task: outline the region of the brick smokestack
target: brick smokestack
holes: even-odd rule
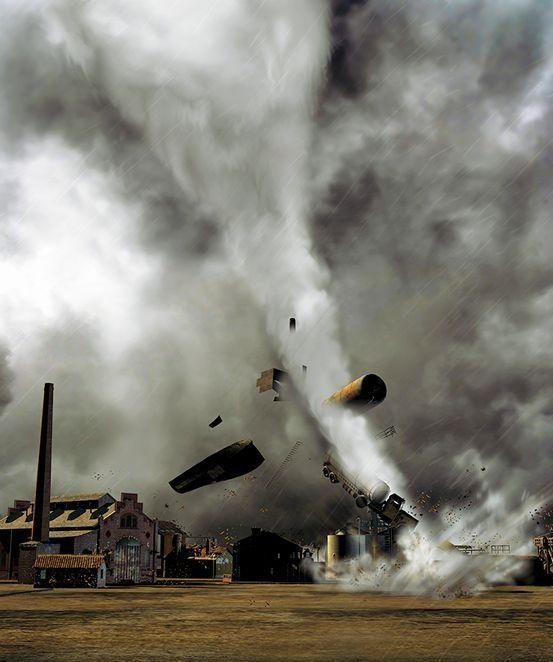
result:
[[[51,486],[51,464],[52,442],[53,402],[53,396],[54,384],[46,383],[44,387],[44,395],[40,438],[38,458],[36,488],[33,512],[32,540],[38,542],[47,542],[49,538],[49,521]]]

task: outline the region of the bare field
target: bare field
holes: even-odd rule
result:
[[[338,592],[333,586],[205,583],[170,587],[142,587],[99,589],[62,589],[39,591],[11,584],[0,584],[0,660],[63,660],[74,661],[118,660],[249,661],[317,661],[334,662],[377,661],[442,661],[476,662],[548,660],[553,658],[553,587],[506,587],[477,596],[442,601],[401,596]]]

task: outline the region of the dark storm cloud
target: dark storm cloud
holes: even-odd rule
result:
[[[546,74],[549,23],[546,3],[459,2],[440,7],[434,2],[378,2],[333,2],[333,53],[318,112],[313,159],[313,226],[318,252],[331,264],[332,286],[340,305],[343,336],[355,375],[369,370],[383,375],[389,385],[389,400],[370,416],[378,427],[395,423],[402,433],[388,441],[388,450],[408,478],[413,495],[426,489],[453,498],[485,476],[488,490],[503,489],[513,504],[523,491],[542,484],[550,471],[553,398],[550,369],[551,305],[547,297],[553,281],[546,207],[551,159],[551,107],[527,134],[509,136],[508,128],[528,105],[547,104],[546,92],[524,98]],[[140,207],[139,249],[160,259],[160,271],[141,297],[140,335],[114,364],[102,348],[100,329],[93,324],[71,333],[64,324],[41,334],[18,375],[19,395],[34,385],[29,395],[3,420],[1,503],[31,495],[41,388],[55,366],[55,446],[57,491],[92,489],[94,472],[107,474],[101,489],[139,490],[149,513],[179,520],[194,533],[213,533],[230,525],[245,532],[249,523],[310,536],[331,530],[356,514],[347,500],[320,477],[321,437],[312,420],[294,404],[276,403],[254,391],[259,371],[281,364],[267,336],[263,314],[239,282],[221,275],[220,227],[187,199],[166,168],[145,145],[144,138],[46,36],[40,17],[14,12],[3,40],[0,81],[4,93],[0,133],[3,152],[16,158],[46,136],[56,136],[82,153],[91,169],[107,172],[120,200]],[[268,460],[254,479],[177,498],[166,481],[201,458],[238,439],[252,437]],[[263,488],[298,438],[304,442],[292,464],[268,492]],[[0,360],[0,408],[8,399],[4,365]],[[487,464],[483,475],[471,468],[475,456]],[[126,376],[120,392],[114,395],[107,386]],[[219,412],[224,423],[211,431],[207,424]],[[206,278],[201,269],[206,264],[216,270]],[[5,185],[16,199],[17,186]]]
[[[114,106],[78,67],[68,60],[62,49],[48,40],[40,13],[14,12],[9,19],[9,36],[3,40],[0,62],[0,83],[4,92],[3,102],[0,108],[0,143],[8,153],[16,154],[42,135],[59,136],[70,145],[82,151],[88,166],[112,173],[114,185],[119,186],[121,198],[143,204],[145,221],[141,229],[144,247],[181,259],[184,254],[200,258],[209,251],[217,248],[219,232],[212,220],[196,209],[186,200],[167,169],[146,148],[139,130],[123,118]],[[24,42],[25,48],[17,47]]]
[[[482,60],[479,83],[486,94],[510,95],[518,93],[531,79],[532,72],[543,64],[546,33],[551,16],[551,4],[545,1],[500,4],[477,0],[455,3],[446,8],[421,0],[416,3],[359,0],[353,2],[338,0],[332,3],[331,32],[333,47],[329,70],[329,84],[326,95],[338,94],[350,98],[366,94],[377,83],[378,73],[390,53],[399,65],[430,58],[438,67],[442,62],[455,60],[459,57],[468,61],[476,57]],[[441,34],[435,39],[423,41],[413,33],[425,19],[440,27]],[[440,50],[445,39],[447,48]],[[483,30],[488,32],[481,40]]]
[[[331,39],[332,46],[331,57],[328,69],[328,85],[325,91],[326,95],[336,95],[351,98],[364,95],[371,87],[371,83],[374,73],[382,65],[384,49],[389,48],[400,48],[405,51],[412,45],[409,30],[409,24],[402,7],[396,3],[380,3],[369,0],[336,0],[331,3]]]
[[[189,202],[165,166],[150,152],[139,129],[123,119],[116,108],[47,36],[39,15],[13,12],[0,66],[0,81],[5,92],[0,125],[2,150],[13,159],[41,148],[41,139],[55,137],[80,152],[91,170],[108,174],[113,189],[106,193],[139,210],[140,223],[133,227],[139,237],[128,237],[129,251],[140,263],[142,251],[159,259],[160,269],[141,295],[138,338],[127,345],[116,361],[105,346],[104,322],[93,309],[86,325],[70,319],[34,334],[33,349],[18,367],[17,392],[21,396],[31,389],[3,424],[2,466],[6,477],[0,489],[3,509],[13,498],[31,496],[42,383],[48,379],[55,382],[54,490],[60,492],[105,489],[117,496],[119,491],[139,491],[149,513],[168,519],[175,518],[194,533],[212,533],[231,524],[247,534],[248,525],[295,527],[295,531],[317,530],[326,496],[331,504],[334,496],[326,491],[316,501],[305,496],[320,491],[321,442],[315,425],[298,410],[290,422],[291,405],[278,406],[258,394],[254,384],[262,369],[281,364],[266,336],[264,315],[247,294],[244,284],[227,276],[228,270],[220,255],[220,229],[207,214]],[[171,491],[167,482],[186,467],[239,438],[253,437],[266,458],[263,471],[274,472],[298,434],[303,438],[309,474],[299,462],[289,467],[272,496],[244,484],[225,485],[183,498]],[[225,422],[214,431],[206,427],[216,410],[221,412]],[[300,503],[301,523],[290,517],[291,503]],[[17,204],[19,195],[12,181],[5,183]],[[203,276],[202,268],[215,268],[215,275]],[[230,496],[230,489],[240,492],[240,496]]]
[[[543,489],[551,478],[552,397],[549,340],[551,330],[553,271],[548,217],[551,131],[550,55],[545,45],[550,36],[549,3],[461,3],[442,8],[425,2],[401,3],[370,2],[353,6],[335,20],[340,30],[347,26],[347,48],[351,54],[364,49],[366,22],[359,17],[398,14],[408,27],[406,42],[390,50],[392,21],[370,22],[379,26],[377,56],[340,58],[350,63],[346,80],[357,79],[359,95],[340,90],[333,71],[320,115],[314,160],[315,181],[319,181],[314,227],[318,248],[333,267],[335,293],[340,303],[353,364],[381,373],[389,385],[389,399],[373,416],[384,424],[394,421],[405,435],[400,441],[391,440],[390,451],[410,480],[414,494],[430,488],[435,496],[452,497],[469,485],[484,494],[500,490],[509,507],[518,503],[523,492]],[[471,467],[476,457],[486,464],[486,473]]]
[[[12,384],[14,375],[8,364],[8,354],[6,349],[0,345],[0,415],[1,415],[6,406],[12,401]]]
[[[544,53],[544,34],[551,15],[551,3],[542,1],[538,1],[527,6],[516,7],[495,26],[492,41],[490,45],[480,79],[480,83],[488,93],[507,95],[516,93],[527,84],[532,71],[543,63]]]
[[[54,381],[54,469],[53,490],[59,492],[80,488],[75,483],[76,476],[80,476],[100,458],[109,456],[110,445],[120,430],[123,418],[107,397],[104,368],[99,348],[94,340],[95,332],[83,326],[82,320],[68,318],[60,325],[44,331],[27,344],[28,353],[23,363],[19,364],[15,382],[19,397],[7,411],[2,421],[2,444],[0,448],[0,463],[2,467],[2,498],[6,501],[13,498],[29,498],[33,491],[34,481],[34,463],[39,435],[43,384],[48,381]]]
[[[90,169],[111,173],[111,180],[120,199],[140,208],[141,224],[135,227],[142,250],[162,257],[165,265],[160,284],[151,283],[151,294],[145,293],[143,316],[150,317],[148,305],[164,311],[170,306],[180,308],[178,298],[186,297],[187,285],[195,287],[187,272],[196,261],[217,250],[219,231],[209,218],[189,204],[164,166],[150,153],[137,129],[121,118],[117,110],[47,37],[40,14],[14,10],[6,20],[10,27],[2,44],[0,79],[4,93],[1,106],[0,143],[5,158],[18,158],[41,149],[41,139],[55,137],[81,152]],[[136,396],[132,387],[112,403],[108,396],[114,364],[106,355],[101,333],[102,321],[90,310],[92,325],[78,320],[65,320],[47,330],[37,329],[32,340],[32,350],[17,367],[16,393],[24,399],[10,409],[3,424],[2,465],[2,509],[16,496],[31,496],[37,439],[36,422],[39,416],[42,382],[51,379],[55,382],[55,461],[54,490],[67,492],[104,487],[113,491],[144,488],[143,497],[152,509],[151,493],[169,480],[173,469],[167,449],[156,457],[157,466],[166,467],[152,479],[130,476],[126,459],[113,452],[129,432],[139,418],[132,406]],[[163,392],[165,413],[160,427],[175,448],[182,448],[184,436],[177,438],[170,431],[187,427],[189,444],[194,440],[194,429],[184,412],[194,407],[194,367],[187,371],[182,362],[181,329],[168,330],[164,336],[152,333],[144,343],[149,349],[129,346],[126,371],[138,392],[149,393],[152,376],[148,369],[153,355],[158,357],[160,375],[175,392]],[[13,181],[3,181],[2,211],[7,215],[16,211],[20,195],[15,174]],[[3,354],[0,364],[0,410],[10,402],[12,376]],[[179,411],[173,406],[183,377],[186,382],[188,405]],[[183,322],[201,336],[210,324],[199,315]],[[161,390],[148,396],[149,411],[156,411],[160,405]],[[3,248],[10,252],[25,250],[5,234]],[[137,447],[153,443],[151,439],[138,437],[130,453],[136,458]],[[109,483],[94,484],[93,474],[101,475]],[[179,293],[173,302],[166,288],[175,288]],[[153,344],[160,342],[167,349],[164,354]],[[136,237],[131,237],[128,248],[136,244]],[[213,324],[218,324],[216,315],[210,315]]]
[[[265,315],[250,299],[237,280],[228,282],[228,277],[210,292],[207,303],[200,302],[205,293],[187,290],[188,309],[172,319],[172,324],[192,326],[185,337],[168,328],[143,337],[121,369],[126,373],[146,375],[153,392],[144,399],[133,423],[138,437],[151,431],[155,457],[151,474],[140,468],[140,482],[155,499],[151,503],[158,516],[176,518],[193,534],[219,531],[231,527],[233,535],[247,534],[249,526],[293,530],[295,535],[313,537],[321,526],[335,528],[351,512],[326,485],[321,470],[324,447],[315,422],[294,401],[274,403],[272,393],[258,394],[255,383],[262,369],[282,364],[265,339]],[[251,437],[265,458],[265,463],[254,474],[238,480],[219,484],[185,495],[174,494],[167,483],[170,479],[210,454],[237,440]],[[160,295],[171,310],[183,296],[178,272],[169,271],[150,291],[143,305],[152,312]],[[297,439],[303,440],[301,450],[269,491],[265,486]],[[215,411],[222,413],[223,423],[213,430],[208,427]],[[221,324],[214,323],[214,317],[221,320]]]

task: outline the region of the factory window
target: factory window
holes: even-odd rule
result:
[[[130,528],[135,529],[137,528],[137,517],[131,514],[127,514],[123,516],[122,516],[120,524],[121,528],[125,528],[130,529]]]

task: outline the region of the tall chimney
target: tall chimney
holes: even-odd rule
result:
[[[49,516],[50,510],[52,431],[53,407],[53,394],[54,384],[46,383],[44,387],[44,393],[41,428],[38,458],[36,488],[33,511],[32,540],[36,542],[48,542],[49,536]]]

